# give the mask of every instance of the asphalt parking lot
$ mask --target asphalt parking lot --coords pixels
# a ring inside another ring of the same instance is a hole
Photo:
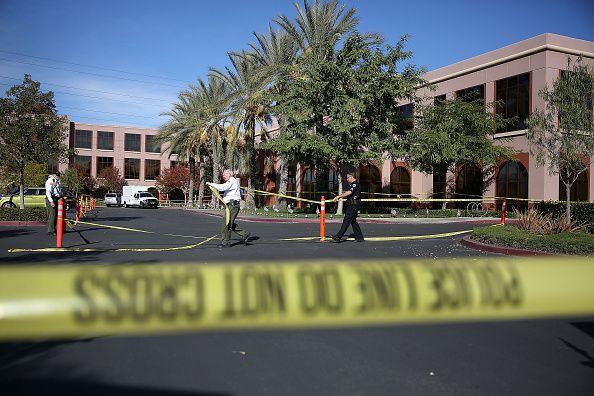
[[[231,247],[226,249],[217,248],[222,218],[196,211],[187,211],[175,209],[144,210],[133,208],[99,208],[83,219],[87,224],[80,223],[64,234],[63,243],[64,251],[56,252],[39,251],[45,248],[55,247],[55,237],[47,236],[45,227],[0,227],[0,261],[7,262],[47,263],[52,262],[96,262],[100,263],[174,261],[191,262],[273,260],[286,259],[334,259],[467,257],[487,254],[464,247],[459,242],[465,234],[441,237],[441,234],[471,230],[479,224],[459,222],[446,224],[399,222],[361,225],[367,241],[363,243],[356,243],[351,240],[340,243],[319,243],[319,224],[315,222],[297,223],[258,222],[239,220],[239,225],[252,233],[248,246],[244,246],[236,234]],[[341,224],[335,221],[326,223],[326,235],[334,234]]]
[[[453,323],[434,325],[377,326],[309,330],[233,331],[59,340],[0,343],[0,388],[3,394],[38,395],[131,395],[170,396],[239,395],[416,395],[591,395],[594,388],[594,318]],[[55,237],[47,236],[45,227],[0,227],[0,264],[10,266],[26,263],[51,264],[87,264],[192,262],[197,263],[335,259],[483,257],[488,254],[464,247],[459,242],[464,234],[437,237],[442,234],[472,230],[478,223],[435,223],[401,222],[382,224],[361,224],[367,242],[319,243],[319,225],[315,223],[238,222],[253,234],[247,247],[237,238],[230,249],[217,248],[221,218],[197,212],[166,209],[99,208],[81,223],[64,235],[64,251],[38,251],[55,246]],[[327,235],[335,232],[341,223],[327,223]]]

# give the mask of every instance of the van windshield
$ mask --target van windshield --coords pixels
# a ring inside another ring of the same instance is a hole
[[[154,196],[152,194],[148,193],[141,193],[140,192],[139,197],[147,197],[154,198]]]

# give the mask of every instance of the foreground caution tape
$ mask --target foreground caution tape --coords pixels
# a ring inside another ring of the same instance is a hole
[[[376,325],[429,322],[491,320],[594,315],[594,266],[589,258],[546,259],[535,260],[467,259],[428,261],[305,262],[284,264],[272,263],[245,263],[241,265],[203,265],[181,264],[92,266],[0,266],[0,339],[9,340],[184,331],[298,328]]]

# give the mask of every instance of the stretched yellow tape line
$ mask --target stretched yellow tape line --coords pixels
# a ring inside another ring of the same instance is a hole
[[[225,209],[225,224],[229,225],[230,217],[230,211],[228,206],[224,201],[218,190],[208,184],[209,189],[211,190],[213,195],[216,196],[219,201],[224,205]]]
[[[83,224],[88,225],[101,227],[105,228],[121,230],[126,231],[143,233],[154,234],[166,236],[179,237],[197,239],[203,239],[208,237],[177,234],[165,233],[157,233],[157,232],[138,229],[122,227],[103,224],[90,222],[78,221],[79,224]],[[71,220],[67,220],[67,223],[73,221]]]
[[[472,232],[472,230],[465,230],[459,231],[446,233],[421,235],[403,236],[379,237],[365,237],[365,241],[384,241],[407,240],[430,239],[447,237],[459,235],[466,233]],[[284,238],[278,240],[285,241],[313,240],[320,239],[319,235],[318,237],[306,237]],[[355,238],[347,238],[353,240]]]
[[[458,259],[453,260],[395,261],[380,260],[295,262],[284,264],[276,262],[208,265],[178,264],[104,266],[100,265],[58,266],[0,266],[0,339],[10,340],[183,331],[258,329],[285,329],[339,326],[365,326],[434,322],[519,319],[594,315],[594,266],[588,258],[521,259]]]

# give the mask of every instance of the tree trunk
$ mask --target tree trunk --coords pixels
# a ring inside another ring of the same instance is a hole
[[[278,156],[280,175],[280,180],[279,184],[278,193],[285,195],[287,194],[288,180],[288,165],[280,153]],[[276,204],[277,208],[281,211],[287,211],[287,202],[286,198],[282,197],[278,197]]]
[[[19,170],[19,179],[20,195],[19,199],[20,203],[20,209],[24,209],[24,168],[20,169]]]
[[[340,180],[338,188],[338,195],[341,195],[343,192],[343,176],[345,181],[346,179],[346,175],[343,175],[343,168],[341,165],[337,164],[337,166],[338,172],[340,176]],[[343,213],[343,207],[344,202],[340,199],[337,203],[337,207],[336,212],[337,215],[342,215]]]
[[[216,146],[216,142],[212,142],[212,183],[219,183],[220,175],[220,156],[218,150]],[[213,195],[211,199],[211,207],[218,207],[219,203],[216,197]]]
[[[569,184],[565,184],[566,190],[566,214],[569,221],[571,218],[570,197],[571,189],[571,185]]]
[[[189,192],[187,200],[187,205],[189,206],[193,206],[194,184],[196,167],[195,166],[195,157],[193,153],[189,157],[189,169],[190,173],[189,188]]]
[[[255,194],[253,190],[256,184],[256,181],[254,172],[256,159],[255,144],[254,140],[255,132],[256,131],[252,130],[251,135],[252,137],[247,139],[246,146],[248,158],[247,164],[248,164],[247,174],[248,178],[248,191],[246,195],[245,206],[250,209],[255,208]]]
[[[205,179],[205,160],[206,156],[203,154],[201,154],[199,159],[200,163],[199,174],[199,188],[198,203],[198,207],[201,208],[203,207],[204,192],[206,180]]]

